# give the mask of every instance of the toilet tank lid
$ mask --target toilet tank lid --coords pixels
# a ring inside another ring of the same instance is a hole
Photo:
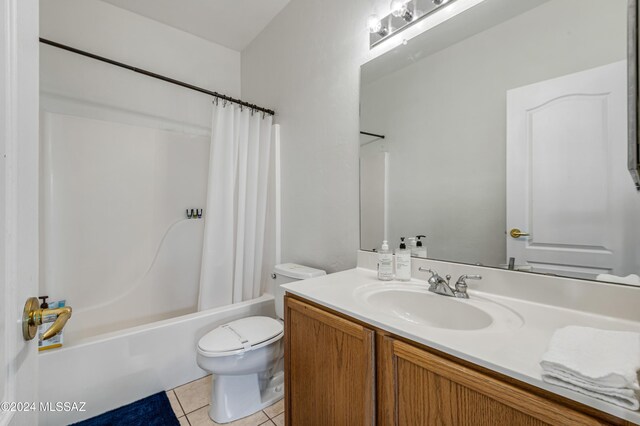
[[[323,276],[327,273],[323,270],[313,268],[293,263],[286,263],[274,266],[274,273],[282,275],[294,279],[303,280]]]
[[[241,352],[256,349],[276,337],[279,337],[283,332],[283,325],[278,321],[270,317],[258,316],[254,316],[233,321],[218,327],[208,333],[199,340],[198,345],[199,351],[210,356],[221,355],[225,355],[231,352]]]

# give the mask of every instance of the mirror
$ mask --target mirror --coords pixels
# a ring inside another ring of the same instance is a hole
[[[640,195],[629,175],[629,127],[627,101],[633,85],[629,86],[627,60],[627,0],[486,0],[361,66],[361,100],[360,145],[361,249],[376,250],[385,238],[396,249],[402,237],[425,235],[422,248],[415,248],[412,253],[432,259],[615,282],[631,274],[640,274]]]
[[[629,0],[628,17],[628,69],[629,103],[628,107],[629,133],[629,139],[628,164],[631,175],[637,189],[640,191],[640,137],[639,126],[640,124],[638,104],[640,97],[640,90],[638,70],[639,70],[638,53],[639,45],[638,40],[638,0]]]

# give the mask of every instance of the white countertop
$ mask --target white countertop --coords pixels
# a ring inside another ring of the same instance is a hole
[[[325,306],[389,332],[403,337],[560,395],[640,425],[640,413],[622,408],[542,381],[539,362],[554,331],[567,325],[578,325],[604,329],[640,332],[640,322],[632,321],[512,298],[469,289],[470,301],[475,297],[487,299],[515,311],[523,320],[522,326],[510,329],[489,328],[469,331],[437,328],[412,323],[375,310],[360,301],[354,294],[356,290],[382,282],[377,279],[376,272],[368,269],[357,268],[317,278],[288,284],[283,286],[288,292]],[[409,283],[427,285],[425,281],[414,279]]]

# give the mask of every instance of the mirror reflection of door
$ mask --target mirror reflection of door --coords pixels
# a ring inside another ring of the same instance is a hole
[[[592,279],[603,273],[619,275],[633,269],[638,233],[635,224],[640,216],[640,198],[628,180],[628,173],[625,169],[626,151],[625,139],[627,130],[627,115],[626,60],[511,90],[507,94],[507,257],[515,257],[516,268],[528,265],[536,272],[563,274]],[[513,239],[509,232],[516,228],[531,235]]]

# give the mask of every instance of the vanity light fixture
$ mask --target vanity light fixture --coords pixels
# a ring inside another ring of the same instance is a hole
[[[390,4],[390,13],[382,18],[374,14],[370,15],[367,20],[367,28],[370,34],[370,48],[372,48],[386,39],[410,26],[439,9],[455,1],[456,0],[392,0]]]

